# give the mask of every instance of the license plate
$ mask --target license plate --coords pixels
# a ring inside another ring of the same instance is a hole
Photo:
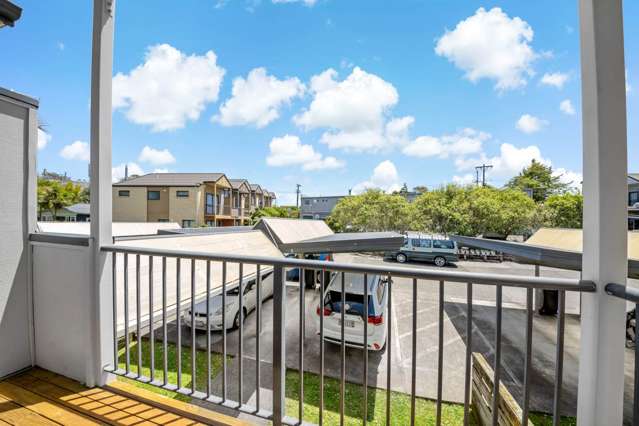
[[[344,326],[347,327],[354,328],[355,326],[355,321],[353,320],[345,320],[344,322]],[[342,326],[341,325],[341,320],[338,320],[338,325]]]

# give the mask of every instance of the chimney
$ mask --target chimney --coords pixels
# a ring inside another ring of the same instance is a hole
[[[125,164],[125,168],[124,179],[125,181],[128,180],[128,165]]]

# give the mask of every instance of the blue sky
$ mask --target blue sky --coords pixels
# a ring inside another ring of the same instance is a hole
[[[493,164],[488,181],[499,186],[533,158],[552,164],[569,181],[578,182],[581,171],[581,137],[578,22],[577,1],[496,1],[268,0],[195,0],[187,1],[118,1],[116,15],[114,78],[113,147],[114,175],[120,175],[126,162],[132,171],[220,172],[258,182],[278,193],[281,203],[292,200],[296,182],[307,195],[340,194],[376,186],[390,191],[405,183],[433,187],[450,181],[467,182],[474,176],[474,165]],[[0,85],[40,99],[40,117],[47,131],[38,154],[38,166],[83,178],[87,175],[86,144],[89,139],[89,106],[91,26],[91,2],[51,2],[20,0],[24,15],[15,28],[0,31],[0,47],[4,64],[0,68]],[[638,171],[639,64],[634,53],[639,51],[639,4],[626,1],[624,5],[628,91],[629,169]]]

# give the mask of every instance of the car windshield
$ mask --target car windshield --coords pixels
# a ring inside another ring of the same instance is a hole
[[[345,293],[345,304],[346,308],[345,313],[355,315],[363,316],[364,312],[364,295],[359,294]],[[342,292],[332,290],[327,292],[324,303],[324,306],[330,308],[332,312],[340,313],[342,308]],[[368,315],[374,315],[374,305],[371,297],[369,294],[368,307]]]

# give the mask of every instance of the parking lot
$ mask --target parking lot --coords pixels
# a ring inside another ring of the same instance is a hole
[[[386,389],[387,357],[391,356],[391,389],[410,393],[412,354],[412,279],[394,278],[391,317],[391,345],[383,352],[368,352],[368,385]],[[444,323],[443,398],[448,401],[463,402],[466,341],[466,283],[445,283]],[[428,398],[436,398],[438,362],[438,307],[439,289],[438,282],[419,281],[417,303],[417,395]],[[521,399],[523,378],[525,329],[525,289],[503,288],[502,379],[516,399]],[[555,317],[534,316],[531,410],[550,411],[552,406],[552,388],[554,381],[556,329]],[[562,413],[573,416],[576,408],[576,388],[578,370],[579,328],[577,313],[579,309],[579,294],[568,294],[567,299],[567,313],[565,332],[565,355],[563,382]],[[491,286],[473,285],[473,351],[481,352],[492,365],[495,334],[495,288]],[[319,297],[319,290],[307,290],[305,296],[304,370],[319,374],[320,364],[319,352],[320,345],[315,318]],[[270,405],[272,346],[272,299],[263,303],[260,355],[261,400],[265,407]],[[287,287],[286,338],[287,368],[294,370],[298,369],[299,315],[299,283],[288,282]],[[247,317],[244,327],[243,368],[244,403],[254,403],[256,368],[256,315],[254,311]],[[534,275],[534,266],[508,263],[461,262],[451,268],[462,271],[505,273],[523,275]],[[227,352],[234,357],[228,369],[228,396],[237,399],[238,333],[235,329],[227,331]],[[346,379],[353,383],[362,383],[364,371],[363,350],[355,348],[346,348]],[[340,345],[325,343],[325,375],[340,378]],[[380,264],[381,258],[361,255],[342,255],[337,260],[361,263]],[[541,276],[578,277],[576,272],[555,270],[542,268]],[[222,332],[212,332],[212,351],[222,353]],[[196,347],[206,350],[206,333],[197,331]],[[190,330],[184,327],[182,331],[184,345],[190,345]],[[221,377],[217,377],[213,382],[215,392],[221,394]],[[409,267],[436,268],[426,264],[410,264]],[[176,334],[174,325],[169,333],[169,338],[174,341]],[[632,375],[632,364],[627,364],[627,371]]]

